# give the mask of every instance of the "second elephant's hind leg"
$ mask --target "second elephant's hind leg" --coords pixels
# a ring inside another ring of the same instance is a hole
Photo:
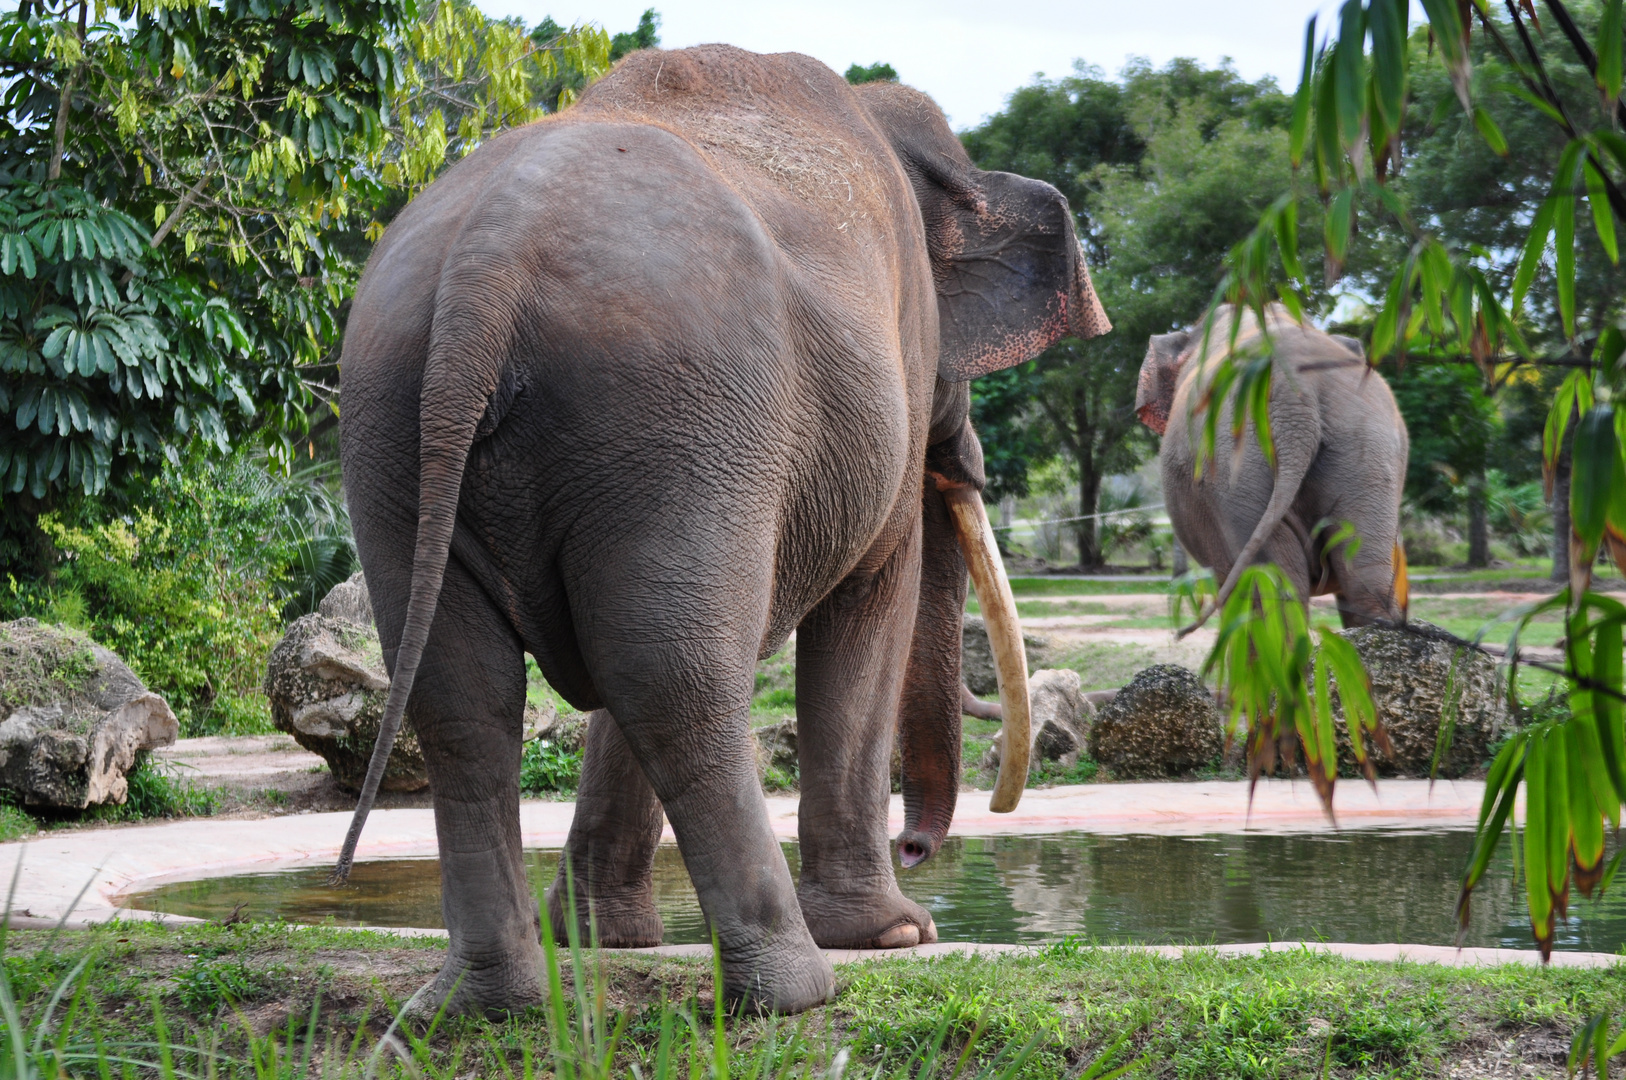
[[[567,941],[567,898],[574,889],[579,940],[610,948],[633,948],[660,945],[664,929],[653,896],[653,861],[662,830],[663,814],[660,802],[610,712],[599,709],[590,715],[582,775],[566,849],[547,895],[548,909],[556,941]]]

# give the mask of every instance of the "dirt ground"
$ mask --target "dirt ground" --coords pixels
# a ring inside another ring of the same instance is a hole
[[[357,796],[340,788],[321,757],[298,746],[289,735],[280,734],[259,736],[218,736],[178,740],[175,745],[155,752],[153,758],[173,768],[177,777],[216,790],[223,800],[217,816],[269,816],[278,814],[352,810]],[[379,792],[377,804],[380,808],[430,808],[433,803],[427,788],[415,793]]]

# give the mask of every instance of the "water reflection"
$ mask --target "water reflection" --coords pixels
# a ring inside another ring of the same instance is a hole
[[[1074,934],[1109,942],[1234,942],[1289,939],[1450,944],[1454,937],[1453,910],[1460,872],[1472,844],[1471,832],[1395,830],[1294,835],[1106,836],[1088,834],[950,839],[935,859],[898,877],[904,893],[931,909],[942,939],[985,942],[1043,942]],[[437,861],[420,859],[358,863],[348,887],[327,888],[325,867],[174,883],[130,899],[130,906],[208,918],[222,918],[242,903],[245,917],[359,925],[441,927]],[[1531,941],[1505,844],[1474,902],[1468,945],[1530,949]],[[678,851],[666,846],[657,853],[655,888],[669,943],[705,942],[708,936]],[[1626,942],[1626,900],[1617,893],[1598,903],[1577,900],[1557,939],[1559,949],[1612,952]],[[533,881],[551,881],[557,865],[557,851],[534,851]],[[793,874],[800,868],[794,843],[784,846]]]

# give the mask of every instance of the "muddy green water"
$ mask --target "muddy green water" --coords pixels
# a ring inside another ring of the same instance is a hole
[[[951,839],[931,862],[897,874],[903,892],[931,910],[942,939],[981,942],[1045,942],[1076,935],[1105,942],[1246,942],[1279,939],[1450,944],[1454,938],[1453,905],[1473,834],[1463,831],[1374,830],[1295,835],[1113,836],[1089,834]],[[241,903],[248,918],[356,925],[441,927],[438,863],[430,858],[358,863],[349,887],[325,887],[328,866],[173,883],[130,899],[133,907],[206,918],[222,918]],[[1505,843],[1476,897],[1467,945],[1529,949],[1532,945]],[[655,892],[669,944],[709,940],[677,848],[663,845],[656,859]],[[1557,938],[1559,949],[1614,952],[1626,941],[1626,889],[1596,903],[1577,899]],[[558,851],[531,851],[533,880],[546,883],[555,873]],[[796,845],[784,845],[793,874],[799,870]]]

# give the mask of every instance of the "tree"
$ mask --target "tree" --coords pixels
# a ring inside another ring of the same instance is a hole
[[[999,493],[1023,493],[1019,474],[1059,449],[1076,464],[1080,479],[1078,541],[1082,565],[1098,565],[1102,558],[1096,514],[1103,477],[1134,468],[1156,444],[1134,415],[1135,387],[1148,336],[1186,325],[1199,315],[1214,290],[1215,267],[1234,243],[1251,231],[1260,211],[1289,188],[1291,172],[1283,161],[1288,103],[1269,80],[1245,83],[1229,66],[1207,71],[1190,60],[1176,60],[1162,69],[1131,62],[1117,84],[1082,66],[1068,79],[1038,82],[1013,94],[1006,110],[962,137],[980,167],[1024,173],[1056,184],[1081,216],[1079,231],[1090,257],[1095,284],[1114,323],[1114,333],[1086,343],[1066,338],[1032,365],[1037,378],[1010,380],[991,393],[974,386],[976,422],[989,458],[1000,465]],[[1019,387],[1031,391],[1025,425],[1005,419],[1023,414],[1010,392]],[[1048,437],[1034,436],[1035,421]]]
[[[867,66],[854,63],[846,70],[844,77],[850,83],[855,85],[873,81],[886,81],[897,82],[899,77],[896,71],[889,63],[877,62]]]
[[[1518,96],[1494,92],[1517,77],[1486,33],[1470,37],[1472,98],[1501,133],[1506,153],[1498,153],[1479,136],[1473,115],[1462,111],[1449,73],[1428,61],[1428,35],[1418,32],[1409,42],[1413,107],[1408,110],[1397,141],[1398,164],[1385,187],[1415,222],[1424,223],[1448,244],[1489,253],[1517,250],[1550,187],[1552,164],[1563,151],[1565,135],[1538,107]],[[1495,466],[1517,483],[1539,474],[1540,437],[1548,401],[1559,380],[1534,378],[1528,368],[1524,376],[1509,379],[1438,376],[1474,398],[1468,413],[1497,432],[1471,434],[1455,409],[1402,406],[1414,441],[1407,497],[1432,513],[1466,516],[1470,566],[1487,566],[1485,473]],[[1352,245],[1346,273],[1356,290],[1380,296],[1395,265],[1405,259],[1414,237],[1370,195],[1356,199],[1363,227]],[[1596,234],[1583,231],[1576,237],[1575,304],[1591,325],[1599,325],[1618,309],[1626,271],[1612,263]],[[1539,271],[1530,283],[1520,328],[1531,348],[1548,356],[1568,352],[1552,275]],[[1548,83],[1565,108],[1577,116],[1592,110],[1598,93],[1592,76],[1575,57],[1556,55],[1547,64]],[[1490,281],[1502,292],[1511,289],[1517,261],[1492,257],[1480,260]],[[1561,530],[1560,562],[1567,553],[1569,524],[1564,509],[1555,505],[1555,527]],[[1447,485],[1440,471],[1416,466],[1436,451],[1455,480]],[[1532,400],[1531,386],[1545,390]]]
[[[602,32],[570,31],[546,49],[534,49],[517,26],[488,20],[468,3],[445,0],[428,22],[414,20],[409,0],[193,0],[119,8],[117,21],[91,20],[89,0],[29,0],[0,17],[0,73],[6,78],[0,164],[0,490],[8,495],[0,540],[0,569],[38,574],[49,551],[32,521],[64,497],[129,494],[132,483],[201,442],[219,453],[240,440],[257,440],[284,470],[309,424],[309,411],[333,389],[310,374],[332,372],[344,303],[383,219],[441,168],[498,129],[542,114],[529,89],[564,57],[591,76],[604,69],[609,40]]]
[[[1383,368],[1410,433],[1411,445],[1406,482],[1407,497],[1414,506],[1426,511],[1443,512],[1464,504],[1468,512],[1468,566],[1481,567],[1488,565],[1486,468],[1504,427],[1495,401],[1484,392],[1480,371],[1472,367],[1413,363],[1398,371],[1386,364]]]

